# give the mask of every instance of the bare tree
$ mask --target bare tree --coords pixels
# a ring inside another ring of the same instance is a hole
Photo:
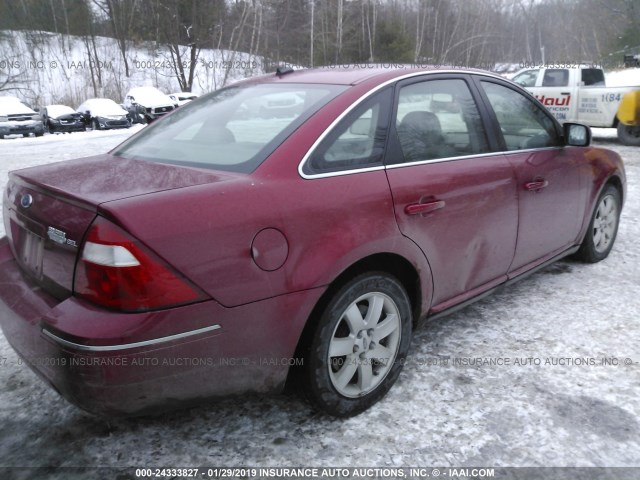
[[[125,67],[125,74],[128,78],[130,75],[129,63],[127,55],[127,42],[131,37],[132,27],[136,14],[136,6],[137,0],[93,0],[93,2],[107,17],[113,30],[113,35],[117,42]]]

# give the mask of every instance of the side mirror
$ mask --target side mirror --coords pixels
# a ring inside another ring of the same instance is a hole
[[[578,146],[582,147],[589,146],[591,142],[591,131],[589,127],[581,124],[573,123],[565,123],[563,126],[565,142],[566,145],[573,146]]]

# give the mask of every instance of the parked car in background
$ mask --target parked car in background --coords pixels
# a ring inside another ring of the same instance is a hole
[[[94,98],[86,101],[79,106],[76,110],[84,115],[85,122],[95,130],[118,128],[129,128],[131,123],[127,116],[127,111],[110,99],[102,98]]]
[[[45,128],[50,132],[48,133],[83,131],[86,129],[87,125],[84,118],[84,114],[73,110],[71,107],[64,105],[47,105],[40,111]]]
[[[0,98],[0,139],[4,139],[7,135],[20,135],[27,137],[32,133],[38,137],[44,135],[44,127],[40,115],[31,108],[23,103],[18,98],[10,96],[4,96]]]
[[[125,108],[129,111],[131,115],[142,116],[145,122],[149,123],[173,111],[178,105],[174,100],[154,87],[137,87],[131,89],[125,97],[124,104]]]
[[[90,412],[127,416],[215,396],[281,391],[285,384],[298,385],[318,408],[335,416],[357,415],[382,398],[396,381],[407,357],[416,320],[443,316],[570,254],[590,264],[607,258],[614,244],[626,191],[625,169],[618,153],[592,146],[589,127],[566,122],[562,127],[543,105],[519,86],[500,77],[476,71],[377,68],[297,71],[255,78],[203,96],[133,136],[108,154],[10,172],[3,208],[7,238],[0,239],[0,325],[11,346],[61,394]],[[295,97],[302,104],[286,116],[266,118],[248,105],[288,106]]]
[[[173,102],[179,106],[181,106],[199,97],[199,95],[189,92],[175,92],[177,93],[172,93],[168,95],[172,100]]]

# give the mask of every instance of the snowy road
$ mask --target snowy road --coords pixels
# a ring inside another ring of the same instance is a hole
[[[421,328],[414,337],[410,362],[387,397],[368,412],[349,420],[337,420],[315,413],[296,396],[234,399],[154,418],[108,422],[86,415],[63,400],[19,361],[0,334],[0,466],[242,466],[413,466],[422,465],[467,466],[640,466],[640,152],[640,148],[619,146],[612,137],[613,131],[596,130],[596,142],[619,152],[626,161],[629,189],[616,245],[609,259],[593,266],[565,260],[457,313]],[[113,131],[0,141],[0,188],[5,188],[7,170],[106,151],[132,132]],[[494,366],[453,365],[473,359],[510,359],[510,365]],[[618,365],[584,365],[575,360],[614,358]],[[449,365],[430,363],[449,356]],[[546,360],[563,364],[545,365]]]

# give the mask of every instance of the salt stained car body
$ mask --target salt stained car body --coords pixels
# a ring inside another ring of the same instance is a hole
[[[613,246],[625,192],[625,170],[617,153],[589,146],[590,129],[574,123],[561,126],[536,100],[515,84],[487,73],[470,71],[364,69],[339,71],[332,69],[277,74],[246,81],[194,100],[126,141],[108,154],[11,172],[4,198],[4,219],[7,237],[0,240],[0,321],[6,338],[35,371],[70,401],[89,411],[109,415],[130,415],[222,395],[278,391],[292,379],[320,409],[340,417],[359,413],[383,397],[400,374],[416,319],[444,314],[568,254],[592,263],[606,258]],[[287,117],[266,118],[247,106],[289,95],[305,104]]]

